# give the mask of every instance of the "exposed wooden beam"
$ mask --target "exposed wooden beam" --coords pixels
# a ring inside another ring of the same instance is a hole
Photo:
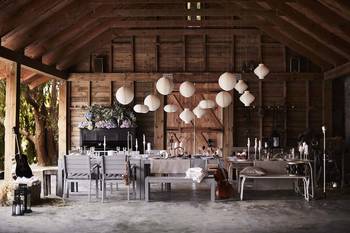
[[[36,72],[32,72],[31,74],[24,77],[22,75],[21,82],[21,83],[26,84],[28,84],[39,78],[43,76],[43,75],[35,73]]]
[[[328,71],[324,73],[324,76],[325,80],[335,79],[338,78],[346,76],[350,76],[350,62],[348,62],[346,63]]]
[[[260,27],[262,31],[263,31],[270,36],[277,40],[281,43],[285,45],[294,50],[300,54],[308,58],[316,64],[318,65],[324,70],[330,69],[332,67],[331,64],[322,57],[315,53],[315,51],[308,49],[310,48],[305,48],[304,46],[297,43],[291,38],[284,34],[282,34],[278,28],[270,27]]]
[[[350,37],[350,22],[346,20],[319,2],[317,1],[308,1],[298,0],[297,3],[287,3],[297,10],[301,12],[306,16],[328,30],[348,40]]]
[[[58,47],[62,47],[64,43],[72,39],[89,30],[100,23],[96,19],[102,16],[107,12],[111,10],[109,6],[101,6],[94,11],[90,12],[76,21],[75,23],[69,26],[63,30],[53,34],[46,38],[41,38],[35,42],[26,47],[25,54],[30,57],[37,59],[45,53],[53,49]]]
[[[348,20],[350,20],[350,2],[345,0],[319,0],[322,4],[329,8],[339,15]]]
[[[41,38],[46,38],[55,33],[73,24],[77,20],[89,12],[93,10],[84,0],[77,0],[66,6],[50,16],[45,20],[37,24],[32,27],[26,28],[22,30],[17,30],[17,32],[3,38],[2,41],[2,45],[13,50],[18,50],[23,49],[29,44]]]
[[[66,42],[63,47],[58,47],[51,51],[45,54],[42,58],[43,63],[50,65],[57,63],[57,61],[64,59],[62,58],[66,58],[71,54],[72,54],[84,46],[93,39],[97,37],[102,33],[109,29],[110,25],[110,20],[106,20],[92,28],[87,32],[78,36],[75,40],[69,41]]]
[[[57,67],[57,68],[62,69],[67,69],[75,64],[77,64],[83,59],[87,57],[96,49],[102,47],[108,43],[116,36],[115,32],[112,31],[108,29],[106,30],[100,34],[99,34],[88,42],[80,49],[75,50],[75,51],[76,52],[70,53],[68,57],[58,62]]]
[[[311,36],[322,43],[323,45],[328,47],[339,54],[348,59],[350,59],[350,45],[349,41],[346,41],[323,28],[290,6],[280,2],[279,0],[266,0],[271,7],[280,11],[285,14],[286,20],[302,30],[307,34]]]
[[[54,67],[43,64],[40,62],[36,60],[30,58],[24,55],[1,46],[0,47],[0,57],[16,62],[17,62],[30,69],[33,69],[37,71],[35,72],[41,73],[53,78],[58,79],[56,78],[63,79],[67,79],[68,75],[66,72],[58,70]]]
[[[119,17],[113,17],[113,21],[111,26],[115,28],[137,28],[141,29],[148,28],[201,28],[205,27],[214,28],[231,28],[239,26],[240,27],[256,27],[256,25],[267,25],[271,26],[272,24],[268,22],[261,20],[228,20],[216,19],[196,21],[194,19],[193,21],[185,20],[181,17],[177,19],[167,20],[150,20],[142,19],[144,20],[123,19]]]
[[[30,2],[23,7],[25,11],[20,11],[14,16],[7,18],[5,23],[3,23],[0,31],[0,37],[2,37],[10,32],[13,33],[20,30],[23,30],[24,28],[32,26],[40,22],[71,2],[74,0],[54,0],[50,1],[44,0],[38,0],[36,1]]]
[[[347,60],[343,57],[332,50],[326,47],[321,43],[310,36],[298,28],[288,22],[288,20],[285,20],[276,15],[268,16],[264,15],[263,18],[279,27],[279,30],[284,34],[291,38],[296,42],[313,51],[321,57],[322,57],[327,61],[335,66],[343,63]],[[260,5],[253,2],[247,3],[240,3],[241,6],[251,8],[259,9]]]
[[[221,17],[225,16],[229,17],[233,16],[247,16],[263,14],[275,15],[276,13],[274,11],[261,9],[256,10],[254,9],[250,10],[244,9],[238,9],[232,6],[226,5],[225,8],[207,9],[199,9],[201,10],[194,9],[188,10],[184,8],[180,9],[171,9],[167,8],[161,9],[120,9],[120,7],[114,7],[114,10],[104,15],[104,17],[174,17],[181,16],[185,17],[190,16],[194,16],[194,17],[198,15],[203,16],[212,16]]]
[[[107,81],[118,81],[122,80],[131,81],[155,81],[162,77],[164,73],[141,73],[137,72],[135,73],[131,73],[125,72],[127,73],[71,73],[67,81],[98,81],[102,80]],[[174,82],[179,83],[190,80],[196,83],[217,83],[219,76],[223,73],[215,72],[174,72],[173,74]],[[261,81],[264,82],[289,81],[303,80],[323,80],[323,73],[270,73],[268,77]],[[244,73],[246,74],[242,74],[242,79],[250,81],[259,81],[254,74]]]
[[[1,8],[0,15],[0,26],[4,21],[5,20],[16,12],[18,11],[25,5],[32,0],[7,0],[9,1],[5,1],[0,7]]]
[[[28,85],[31,90],[45,83],[46,83],[51,80],[51,79],[45,76],[40,75],[42,76],[38,78],[28,84]]]
[[[187,28],[185,29],[132,29],[126,30],[120,35],[127,36],[156,36],[156,35],[160,36],[164,35],[168,36],[177,35],[212,35],[225,34],[246,35],[257,35],[260,33],[258,29],[213,29],[191,28]],[[120,30],[118,29],[116,28],[116,30]]]

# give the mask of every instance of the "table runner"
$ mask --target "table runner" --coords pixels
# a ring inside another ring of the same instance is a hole
[[[186,173],[186,172],[190,167],[190,160],[178,159],[152,159],[151,162],[151,173],[173,174],[180,173]]]

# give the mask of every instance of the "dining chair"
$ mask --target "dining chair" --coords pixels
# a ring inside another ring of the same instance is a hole
[[[70,183],[76,183],[89,181],[89,189],[88,196],[89,202],[91,199],[91,183],[94,179],[96,183],[96,198],[98,198],[98,178],[96,174],[92,169],[90,157],[86,155],[65,155],[64,158],[64,174],[65,182],[64,182],[66,193],[67,198],[69,198],[69,195]]]
[[[112,191],[112,184],[115,182],[118,188],[118,182],[125,182],[126,175],[130,181],[126,183],[127,189],[127,199],[129,202],[130,198],[130,183],[132,183],[133,187],[133,194],[135,194],[135,180],[133,176],[132,169],[126,155],[119,155],[115,156],[102,156],[102,169],[101,173],[102,181],[102,201],[103,203],[106,193],[106,186],[108,182],[111,186],[111,193]]]

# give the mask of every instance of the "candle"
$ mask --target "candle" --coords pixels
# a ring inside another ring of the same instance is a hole
[[[143,144],[147,143],[146,142],[145,138],[145,134],[143,134]]]
[[[138,145],[138,139],[136,137],[135,142],[135,147],[137,151]]]
[[[104,136],[104,140],[103,145],[106,146],[106,136]]]
[[[149,141],[147,144],[147,151],[151,151],[151,143]]]
[[[254,148],[256,151],[258,146],[257,143],[257,138],[255,138],[254,141]]]
[[[260,151],[262,147],[262,143],[260,139],[259,141],[258,150]]]
[[[250,138],[248,136],[248,140],[247,143],[248,149],[250,146]]]

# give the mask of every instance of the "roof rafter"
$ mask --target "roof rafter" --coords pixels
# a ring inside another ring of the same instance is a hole
[[[260,15],[262,16],[257,16],[263,18],[268,21],[278,26],[280,31],[287,36],[293,39],[298,43],[311,50],[315,51],[320,57],[324,57],[327,61],[335,66],[339,64],[343,64],[346,60],[343,56],[341,56],[330,49],[324,46],[324,45],[307,34],[284,19],[279,17],[275,15],[270,16],[264,15]],[[239,3],[241,6],[249,8],[257,8],[262,7],[258,4],[253,2],[249,2],[245,3]]]
[[[51,15],[56,11],[60,9],[68,4],[74,0],[57,0],[49,1],[43,0],[39,0],[34,2],[30,2],[24,6],[25,10],[23,11],[18,11],[16,15],[12,15],[3,22],[1,22],[2,27],[0,29],[0,37],[9,36],[13,33],[31,26],[37,24]]]
[[[49,77],[55,78],[66,79],[68,76],[68,74],[62,71],[57,70],[55,67],[50,66],[43,64],[42,63],[38,61],[25,56],[25,55],[19,53],[6,48],[2,46],[0,46],[0,57],[2,57],[9,60],[20,63],[22,65],[35,70],[39,73],[43,73]]]
[[[292,20],[291,24],[292,23],[299,28],[334,51],[346,58],[350,60],[350,45],[349,41],[346,41],[331,33],[314,22],[293,8],[283,3],[278,0],[266,0],[271,7],[276,9],[282,11],[289,20]]]
[[[103,16],[107,12],[112,9],[108,6],[101,6],[94,11],[87,14],[79,19],[72,25],[57,33],[53,33],[50,37],[46,38],[42,38],[38,41],[27,46],[24,53],[28,56],[36,59],[40,57],[45,53],[55,48],[60,47],[67,41],[71,40],[71,39],[90,28],[98,25],[97,18]]]
[[[76,22],[74,21],[94,9],[90,9],[89,5],[83,3],[87,1],[81,0],[76,0],[65,6],[61,9],[53,14],[45,20],[31,27],[24,28],[23,30],[19,30],[15,33],[13,33],[9,36],[5,36],[2,40],[2,45],[13,50],[18,50],[22,49],[32,42],[33,42],[40,38],[45,38],[54,32],[60,31],[65,28]]]

